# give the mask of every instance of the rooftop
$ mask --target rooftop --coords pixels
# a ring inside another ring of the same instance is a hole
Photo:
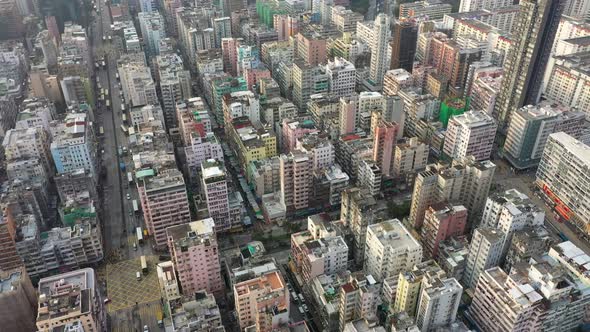
[[[167,228],[167,236],[172,238],[174,242],[178,243],[180,245],[184,245],[188,246],[197,245],[205,242],[209,242],[211,239],[216,240],[214,230],[215,224],[213,218],[208,218],[199,220],[188,223],[172,226]]]
[[[397,218],[368,226],[368,232],[371,231],[379,240],[383,246],[415,248],[416,247],[421,247],[420,243],[415,239],[401,222]]]
[[[569,152],[577,158],[587,166],[585,167],[590,167],[590,146],[589,146],[569,135],[563,132],[554,133],[549,136],[549,140],[553,140],[558,142],[561,145]]]

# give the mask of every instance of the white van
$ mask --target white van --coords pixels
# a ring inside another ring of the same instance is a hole
[[[136,278],[139,282],[141,279],[141,272],[137,271],[139,272],[136,272]]]

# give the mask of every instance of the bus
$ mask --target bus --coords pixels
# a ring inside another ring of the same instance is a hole
[[[142,272],[145,274],[147,274],[148,270],[146,259],[145,255],[140,257]]]
[[[133,211],[136,213],[140,212],[139,211],[139,209],[138,205],[137,200],[133,200],[132,203],[133,207]]]
[[[137,235],[137,239],[139,244],[142,244],[143,242],[143,233],[141,227],[137,227],[136,231]]]
[[[132,173],[130,172],[128,172],[127,175],[128,181],[130,185],[133,181]]]
[[[121,125],[121,129],[126,135],[128,132],[128,130],[126,126],[125,125]]]

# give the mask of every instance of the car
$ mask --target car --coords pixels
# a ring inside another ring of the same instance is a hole
[[[144,325],[144,330],[142,331],[146,332],[149,332],[149,329],[147,325]]]
[[[157,325],[158,323],[158,327],[164,327],[164,325],[163,320],[158,320]]]
[[[112,299],[106,298],[105,298],[103,302],[105,303],[103,304],[106,304],[112,301],[110,300]]]
[[[129,214],[129,216],[133,216],[133,211],[130,211]]]
[[[134,241],[133,245],[134,251],[137,251],[137,245]]]
[[[299,305],[298,309],[301,314],[304,314],[304,311],[301,305],[300,307]]]
[[[128,192],[126,196],[127,200],[131,199],[130,198],[130,194]]]

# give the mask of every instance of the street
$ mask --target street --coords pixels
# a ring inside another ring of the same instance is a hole
[[[135,183],[128,183],[127,172],[133,172],[131,152],[126,134],[120,128],[123,123],[121,109],[122,101],[120,95],[119,84],[115,78],[117,67],[116,53],[110,48],[109,41],[103,41],[103,36],[111,35],[110,26],[112,22],[108,6],[104,2],[96,1],[97,10],[95,14],[94,21],[89,30],[92,47],[92,56],[94,63],[104,58],[106,66],[97,66],[96,77],[102,88],[108,89],[108,97],[97,104],[96,119],[97,125],[103,127],[104,132],[99,149],[103,151],[98,165],[105,168],[100,179],[104,191],[102,205],[103,216],[102,221],[105,256],[105,263],[114,267],[110,270],[116,272],[117,263],[130,264],[141,255],[152,256],[153,252],[149,239],[142,245],[137,243],[136,228],[141,226],[145,230],[141,216],[134,213],[132,202],[135,200],[139,201]],[[111,330],[123,331],[140,330],[147,325],[150,331],[160,331],[157,322],[156,313],[161,313],[157,283],[148,288],[156,291],[158,297],[151,297],[133,306],[114,311],[109,309],[110,326]],[[118,155],[120,146],[130,152],[125,155]],[[155,267],[150,270],[151,279],[155,278]],[[96,88],[96,100],[102,92]],[[120,163],[125,163],[125,171],[121,170]],[[112,285],[106,283],[106,289],[113,289]],[[110,107],[106,107],[106,100],[110,100]],[[113,301],[110,305],[121,305]],[[106,293],[105,298],[112,295]],[[135,279],[134,275],[129,279]]]

